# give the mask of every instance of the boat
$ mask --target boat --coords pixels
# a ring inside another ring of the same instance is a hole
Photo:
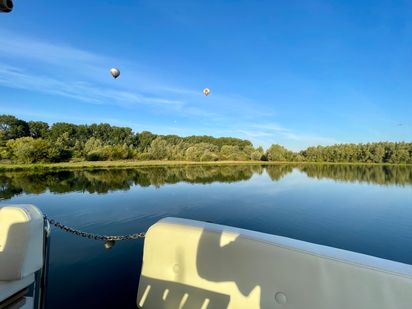
[[[299,309],[410,309],[412,302],[412,266],[402,263],[353,252],[279,236],[205,222],[178,218],[164,218],[150,227],[145,236],[143,262],[136,299],[136,308],[149,309],[199,308],[204,309],[274,308]],[[47,287],[48,241],[50,229],[40,210],[33,205],[11,205],[0,208],[0,308],[44,308]]]

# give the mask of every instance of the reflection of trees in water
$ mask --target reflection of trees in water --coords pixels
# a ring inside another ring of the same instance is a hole
[[[147,168],[138,170],[139,178],[135,180],[135,184],[142,186],[146,186],[153,185],[158,187],[165,184],[173,184],[181,182],[206,184],[216,182],[233,182],[250,179],[253,174],[253,170],[251,166],[181,166],[179,167],[159,167]]]
[[[303,165],[299,166],[299,169],[310,177],[318,179],[325,178],[348,182],[364,182],[372,184],[389,185],[403,185],[412,184],[412,166],[402,166],[356,165],[326,165],[322,164],[320,165]]]
[[[251,165],[250,167],[254,174],[262,175],[264,171],[264,167],[261,165]]]
[[[84,170],[40,172],[10,172],[0,173],[0,198],[9,199],[22,193],[40,194],[48,190],[54,193],[76,192],[103,193],[118,190],[127,190],[136,185],[143,187],[153,186],[159,187],[165,184],[173,184],[181,182],[204,184],[219,182],[231,183],[250,179],[254,173],[261,175],[265,169],[272,181],[277,181],[286,175],[292,172],[293,168],[298,168],[310,177],[318,179],[326,178],[349,182],[363,182],[388,185],[401,185],[412,184],[412,167],[404,166],[373,166],[351,165],[296,165],[281,164],[268,166],[252,165],[237,166],[233,165],[221,166],[186,166],[164,167],[150,167],[130,169]]]
[[[285,164],[281,164],[277,165],[270,165],[266,166],[266,170],[268,174],[272,181],[277,181],[293,171],[293,165]]]
[[[23,191],[20,187],[15,187],[12,183],[12,178],[8,177],[4,175],[0,174],[0,199],[9,199],[16,195],[20,195]]]
[[[250,179],[254,172],[262,171],[262,167],[242,166],[181,166],[179,167],[153,167],[149,168],[96,170],[39,172],[8,172],[0,174],[0,198],[9,199],[16,195],[23,193],[30,193],[39,194],[48,190],[54,193],[77,192],[100,193],[105,193],[117,190],[128,190],[135,185],[146,187],[152,185],[158,187],[165,184],[174,184],[179,182],[196,183],[205,184],[215,182],[234,182]]]

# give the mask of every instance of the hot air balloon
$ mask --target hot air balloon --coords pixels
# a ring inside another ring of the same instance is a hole
[[[120,74],[120,70],[116,68],[112,68],[110,71],[111,74],[116,80],[117,76],[118,78]]]
[[[210,90],[207,88],[206,87],[203,91],[204,95],[207,96],[210,94]]]

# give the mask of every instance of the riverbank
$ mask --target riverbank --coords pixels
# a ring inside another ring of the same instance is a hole
[[[412,167],[412,164],[395,164],[373,163],[351,163],[341,162],[337,163],[325,162],[296,162],[252,161],[218,161],[204,162],[182,161],[142,161],[125,160],[121,161],[89,161],[73,162],[51,163],[23,164],[10,164],[0,163],[0,171],[38,170],[59,170],[76,169],[119,168],[129,168],[147,166],[171,166],[194,165],[275,165],[284,164],[303,165],[307,164],[326,165],[361,165],[380,166],[384,165],[393,166],[408,166]]]

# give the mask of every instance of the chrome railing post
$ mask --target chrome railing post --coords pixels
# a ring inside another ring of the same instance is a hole
[[[48,220],[44,218],[43,248],[43,266],[40,272],[40,275],[36,283],[36,292],[35,290],[37,301],[34,303],[38,304],[38,309],[45,309],[46,305],[47,287],[48,272],[50,244],[50,240],[51,228]]]

